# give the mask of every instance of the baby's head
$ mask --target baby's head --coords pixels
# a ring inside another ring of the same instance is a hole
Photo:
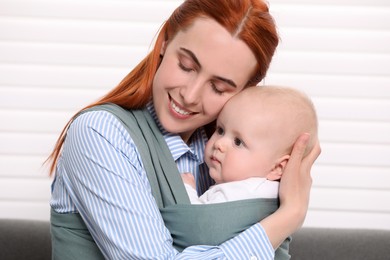
[[[317,117],[313,103],[305,94],[292,88],[273,86],[260,86],[256,87],[249,87],[229,100],[221,112],[217,120],[217,129],[206,146],[206,162],[209,166],[211,177],[218,183],[245,179],[251,177],[265,177],[271,180],[279,180],[290,157],[294,143],[302,133],[309,133],[311,137],[306,154],[312,149],[317,138],[317,130],[318,126]]]
[[[263,117],[263,123],[268,123],[269,130],[272,130],[270,137],[275,140],[275,148],[282,154],[286,153],[290,155],[293,145],[299,136],[304,133],[309,133],[311,137],[304,156],[306,156],[312,149],[318,137],[318,121],[316,111],[314,105],[308,96],[299,90],[288,87],[278,86],[260,86],[258,87],[250,88],[238,98],[242,98],[242,102],[246,102],[251,103],[258,114],[253,114],[252,117]],[[258,128],[266,128],[268,127],[259,125]]]

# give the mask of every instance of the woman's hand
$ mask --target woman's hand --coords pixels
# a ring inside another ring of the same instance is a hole
[[[318,139],[314,142],[315,144],[311,152],[304,158],[303,157],[308,142],[310,137],[308,134],[303,134],[298,139],[295,145],[280,182],[279,196],[281,209],[282,208],[296,213],[297,226],[293,233],[302,226],[306,215],[309,203],[310,192],[312,184],[312,179],[310,174],[311,168],[321,151]]]
[[[311,185],[312,185],[312,179],[310,173],[311,168],[321,151],[318,140],[315,141],[315,144],[312,150],[307,156],[303,158],[310,136],[309,134],[302,134],[297,140],[294,147],[280,182],[279,194],[280,206],[278,210],[274,213],[260,222],[267,234],[271,243],[275,249],[284,241],[284,239],[293,233],[301,227],[304,221],[308,209]]]

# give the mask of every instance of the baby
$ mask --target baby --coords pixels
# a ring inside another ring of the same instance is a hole
[[[313,104],[307,96],[300,91],[285,87],[269,86],[258,86],[247,88],[229,100],[218,117],[215,131],[208,142],[205,149],[205,161],[209,168],[209,174],[214,180],[216,184],[210,187],[204,194],[199,197],[195,189],[195,181],[193,175],[189,173],[181,174],[192,204],[219,203],[229,201],[256,198],[277,198],[278,194],[279,181],[290,156],[293,145],[299,136],[303,133],[308,133],[312,136],[309,140],[317,140],[318,125],[316,112]],[[314,141],[308,145],[306,153],[310,151],[314,144]]]

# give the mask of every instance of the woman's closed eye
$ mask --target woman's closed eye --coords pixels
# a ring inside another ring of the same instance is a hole
[[[179,67],[186,72],[190,72],[195,70],[194,69],[188,66],[186,66],[182,63],[179,61]]]
[[[211,81],[210,84],[214,92],[219,95],[222,95],[225,91],[220,89],[217,84],[214,83],[216,82]]]
[[[184,65],[183,63],[179,61],[178,65],[183,71],[188,72],[194,71],[194,69],[192,67]]]
[[[178,59],[178,65],[180,68],[181,69],[186,72],[191,72],[196,70],[197,68],[197,66],[195,62],[191,58],[184,54],[179,54]]]

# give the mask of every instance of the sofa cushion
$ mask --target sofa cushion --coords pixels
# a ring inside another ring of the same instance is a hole
[[[0,219],[0,259],[9,260],[47,260],[51,259],[50,223],[48,221],[22,220]]]
[[[370,259],[381,260],[386,260],[390,259],[390,230],[343,229],[307,228],[303,228],[292,236],[292,241],[290,244],[290,252],[293,260],[366,260]],[[0,219],[0,259],[3,260],[51,260],[51,255],[50,223],[48,221],[22,220]]]
[[[292,256],[292,260],[327,260],[331,259],[344,260],[366,260],[370,259],[381,260],[386,260],[390,259],[390,230],[344,229],[307,228],[306,228],[303,228],[292,236],[292,241],[290,244],[290,253]]]

